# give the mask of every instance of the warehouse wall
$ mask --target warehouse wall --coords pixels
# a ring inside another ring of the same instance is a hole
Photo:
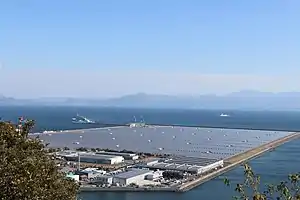
[[[113,182],[115,183],[119,183],[121,185],[128,185],[132,183],[139,183],[139,182],[144,180],[146,175],[149,174],[153,173],[152,172],[148,172],[150,173],[147,173],[135,176],[136,177],[126,178],[122,178],[114,177]]]
[[[204,173],[208,171],[212,170],[218,167],[223,166],[224,163],[222,159],[221,161],[216,162],[212,164],[205,166],[200,169],[200,173]]]

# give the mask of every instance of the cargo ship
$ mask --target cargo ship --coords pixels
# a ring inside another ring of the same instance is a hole
[[[72,123],[77,124],[95,124],[96,122],[85,117],[78,114],[77,113],[76,117],[73,117],[72,119]]]

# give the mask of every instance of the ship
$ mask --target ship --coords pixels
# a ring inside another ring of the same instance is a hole
[[[230,115],[222,113],[221,112],[220,117],[230,117]]]
[[[77,124],[95,124],[96,122],[85,117],[78,114],[77,113],[76,117],[73,117],[72,119],[72,123]]]

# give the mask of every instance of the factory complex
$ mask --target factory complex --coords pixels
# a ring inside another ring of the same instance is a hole
[[[76,131],[70,131],[62,133],[57,133],[49,135],[45,134],[40,135],[41,139],[46,142],[52,147],[68,147],[73,150],[56,152],[56,156],[61,158],[68,162],[78,163],[76,170],[73,170],[73,176],[78,175],[81,183],[85,185],[95,185],[101,188],[131,187],[146,188],[152,187],[163,188],[171,188],[175,190],[182,187],[182,185],[189,185],[185,188],[191,188],[189,183],[198,184],[193,180],[199,180],[212,174],[220,175],[221,172],[232,169],[232,167],[248,158],[271,149],[286,141],[298,137],[295,133],[276,131],[207,128],[191,127],[152,126],[133,126],[129,127],[121,127],[85,130],[84,133]],[[99,164],[113,166],[120,166],[108,171],[97,168],[81,169],[80,163]],[[80,147],[108,149],[102,150],[82,152],[75,150]],[[72,174],[67,176],[71,178]],[[260,151],[254,152],[255,149]],[[147,159],[148,154],[150,159]]]

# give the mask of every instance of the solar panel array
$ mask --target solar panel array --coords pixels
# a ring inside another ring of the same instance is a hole
[[[187,127],[163,127],[144,127],[139,128],[121,127],[96,129],[92,129],[81,131],[72,131],[61,133],[53,133],[52,135],[42,134],[39,138],[49,143],[51,147],[63,147],[67,146],[73,148],[83,147],[98,148],[105,148],[119,150],[123,150],[123,149],[140,152],[161,153],[192,157],[218,159],[216,160],[227,158],[242,152],[291,134],[290,132],[250,130],[226,129],[205,128]]]

